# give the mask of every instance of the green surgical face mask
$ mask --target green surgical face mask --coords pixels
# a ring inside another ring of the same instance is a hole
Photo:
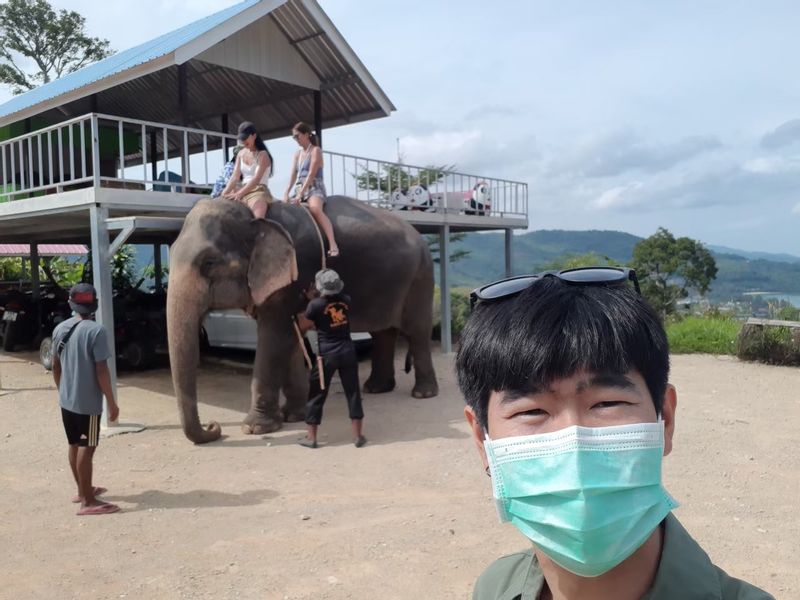
[[[661,466],[664,442],[663,422],[595,428],[573,426],[552,433],[491,440],[487,438],[484,444],[489,463],[497,509],[502,521],[512,523],[555,563],[580,576],[595,577],[614,568],[636,551],[648,538],[670,511],[679,505],[661,485]]]

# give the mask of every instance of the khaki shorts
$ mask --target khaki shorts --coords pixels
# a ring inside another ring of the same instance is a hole
[[[242,198],[241,202],[252,209],[258,201],[263,200],[268,205],[273,202],[273,198],[268,188],[263,184],[259,184],[250,192]]]

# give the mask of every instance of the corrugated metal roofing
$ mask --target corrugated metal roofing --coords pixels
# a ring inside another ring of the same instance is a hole
[[[67,114],[74,116],[96,111],[164,123],[177,123],[187,116],[180,114],[176,103],[178,80],[176,63],[169,62],[139,76],[125,80],[126,72],[178,50],[264,0],[247,0],[133,48],[122,52],[12,99],[0,106],[0,125],[60,107],[63,111],[52,117],[61,120]],[[388,115],[395,108],[315,0],[288,0],[262,17],[271,19],[321,81],[323,122],[326,127]],[[232,127],[243,119],[254,121],[265,136],[283,135],[296,120],[313,120],[313,98],[309,89],[244,72],[209,64],[193,58],[186,63],[189,74],[189,96],[195,104],[185,123],[219,131],[219,114],[227,113]],[[97,93],[98,110],[91,105],[89,92],[76,100],[74,93],[82,88],[111,77],[121,79]],[[57,104],[58,97],[70,95],[74,100]]]
[[[80,244],[38,244],[38,250],[39,256],[85,255],[88,254],[88,248]],[[0,244],[0,256],[10,257],[26,257],[30,256],[30,246],[27,244]]]
[[[13,98],[0,106],[0,118],[6,116],[119,73],[168,54],[257,3],[262,0],[247,0],[132,48],[118,53]]]

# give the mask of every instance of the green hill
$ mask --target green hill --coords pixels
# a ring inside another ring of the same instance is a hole
[[[558,257],[570,254],[584,254],[590,252],[609,257],[624,264],[630,261],[634,247],[642,238],[620,231],[586,231],[540,230],[514,236],[513,251],[514,270],[517,274],[535,272]],[[790,255],[776,255],[777,261],[754,257],[770,255],[759,253],[752,253],[725,248],[726,252],[712,252],[717,262],[718,274],[708,298],[716,302],[741,299],[742,291],[769,291],[800,295],[800,259],[790,263]],[[453,264],[451,282],[453,286],[473,287],[504,277],[504,235],[496,233],[471,233],[452,247],[470,250],[469,256]]]

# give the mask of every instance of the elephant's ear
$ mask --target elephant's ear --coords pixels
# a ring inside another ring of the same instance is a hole
[[[274,293],[297,280],[298,274],[294,245],[291,236],[281,225],[274,221],[263,219],[255,219],[252,224],[256,228],[253,248],[250,258],[248,272],[248,282],[253,302],[257,306],[261,304]]]

